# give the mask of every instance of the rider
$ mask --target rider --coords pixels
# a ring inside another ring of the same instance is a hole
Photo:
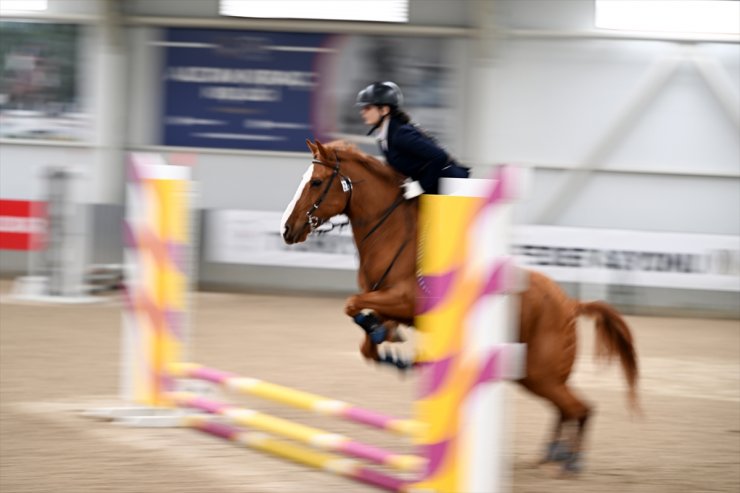
[[[373,126],[368,133],[376,137],[388,163],[397,171],[409,178],[404,184],[404,195],[408,200],[423,193],[437,194],[439,177],[468,178],[470,169],[460,165],[432,138],[411,122],[411,118],[401,109],[403,97],[399,87],[393,81],[373,82],[358,93],[356,105],[360,107],[360,112],[365,124]]]

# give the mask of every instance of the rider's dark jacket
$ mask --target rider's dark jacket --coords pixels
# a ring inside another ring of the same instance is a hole
[[[469,174],[469,169],[458,165],[434,140],[423,133],[411,123],[402,123],[398,118],[390,117],[387,136],[387,151],[381,148],[388,163],[400,173],[419,182],[425,193],[438,194],[438,182],[440,177],[468,178]]]

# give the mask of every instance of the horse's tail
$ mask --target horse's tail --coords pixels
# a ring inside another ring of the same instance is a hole
[[[640,409],[637,394],[638,367],[636,350],[634,346],[631,332],[625,320],[613,307],[604,302],[596,301],[597,302],[580,303],[579,308],[579,313],[588,316],[594,317],[596,328],[596,358],[604,358],[608,361],[615,356],[619,356],[624,374],[629,387],[628,396],[630,407],[639,413]]]

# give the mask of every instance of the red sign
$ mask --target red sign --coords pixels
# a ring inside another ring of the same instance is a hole
[[[0,250],[35,250],[43,248],[46,230],[46,202],[40,202],[17,200],[0,200]]]

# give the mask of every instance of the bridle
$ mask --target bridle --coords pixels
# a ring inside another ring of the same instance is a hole
[[[321,165],[332,169],[332,174],[318,199],[306,213],[307,218],[307,222],[312,232],[322,224],[323,220],[315,216],[314,213],[320,206],[328,194],[335,179],[339,176],[343,191],[349,194],[345,207],[342,213],[344,213],[351,202],[353,186],[350,178],[340,173],[339,158],[335,155],[335,164],[332,165],[318,159],[313,159],[311,163]]]
[[[344,209],[341,213],[345,213],[351,202],[353,186],[351,179],[340,172],[340,168],[339,157],[335,155],[335,161],[334,165],[325,162],[315,158],[312,163],[324,166],[332,169],[332,174],[318,199],[306,213],[307,219],[307,224],[313,233],[324,221],[314,215],[329,192],[334,181],[338,175],[342,185],[343,191],[349,194]],[[391,205],[381,216],[378,221],[359,242],[363,243],[380,228],[391,215],[405,200],[402,191]],[[373,283],[370,290],[375,292],[381,286],[406,247],[410,243],[410,238],[406,237],[399,247],[390,263],[381,276],[377,281]]]

